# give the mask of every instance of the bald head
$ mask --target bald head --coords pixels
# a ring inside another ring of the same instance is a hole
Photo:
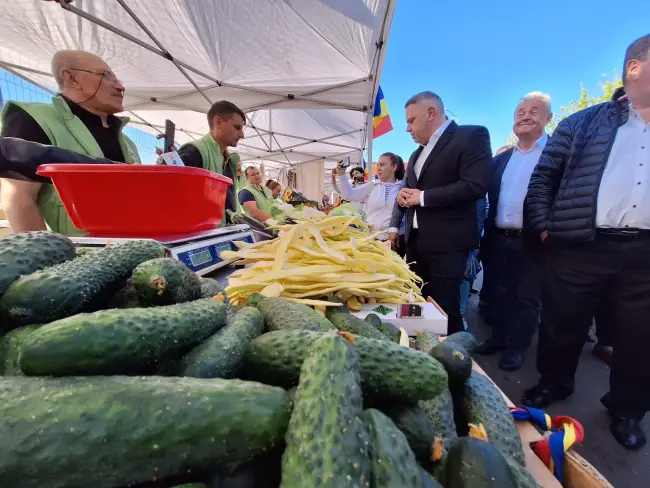
[[[66,70],[98,68],[110,71],[107,64],[99,57],[86,51],[74,50],[62,50],[55,53],[52,59],[51,70],[59,89],[64,89],[64,76],[62,71]]]
[[[106,114],[110,115],[123,111],[124,88],[106,62],[99,57],[91,53],[77,50],[63,50],[55,53],[53,57],[51,66],[53,75],[61,93],[74,102],[81,104],[88,110],[94,113],[102,115]]]

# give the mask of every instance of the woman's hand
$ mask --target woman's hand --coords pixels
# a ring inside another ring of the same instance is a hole
[[[333,170],[333,174],[338,175],[336,176],[341,176],[345,175],[345,168],[342,167],[342,160],[338,160],[336,168]]]

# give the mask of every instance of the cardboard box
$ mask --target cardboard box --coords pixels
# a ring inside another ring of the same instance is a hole
[[[410,336],[415,336],[417,331],[429,330],[434,333],[440,335],[447,335],[447,317],[439,306],[433,300],[418,304],[423,306],[423,318],[397,318],[397,304],[363,304],[361,312],[351,312],[362,320],[371,313],[375,313],[381,318],[382,322],[390,323],[398,328],[403,327]],[[372,311],[381,305],[390,311],[386,315]]]

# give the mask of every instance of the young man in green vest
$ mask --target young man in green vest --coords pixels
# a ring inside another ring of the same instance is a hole
[[[52,98],[52,104],[38,103],[7,102],[2,112],[2,135],[55,146],[95,158],[105,158],[124,163],[140,163],[136,145],[122,133],[130,119],[113,115],[123,111],[123,100],[125,89],[108,65],[101,59],[90,53],[82,51],[59,51],[52,58],[52,73],[61,93]],[[17,232],[49,229],[66,235],[77,236],[85,234],[72,224],[53,185],[15,180],[2,179],[0,197],[12,231]]]
[[[210,133],[197,140],[188,143],[181,147],[178,152],[185,165],[206,169],[233,179],[233,185],[228,188],[226,200],[226,209],[235,212],[239,211],[236,196],[240,186],[241,164],[238,154],[228,152],[228,147],[236,147],[240,139],[244,139],[245,113],[230,101],[220,101],[213,104],[209,110],[207,116]],[[225,214],[221,224],[227,223]]]
[[[262,176],[260,171],[254,166],[248,166],[245,171],[248,184],[241,189],[238,194],[238,200],[245,214],[258,220],[264,222],[271,218],[271,207],[274,203],[274,199],[272,193],[267,187],[262,185]]]

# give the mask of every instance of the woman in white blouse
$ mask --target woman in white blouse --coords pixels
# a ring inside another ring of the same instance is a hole
[[[393,207],[396,203],[396,198],[405,172],[403,159],[396,154],[388,152],[381,155],[378,161],[378,179],[353,187],[345,175],[345,169],[340,166],[343,161],[339,161],[335,171],[338,177],[338,185],[342,198],[354,202],[364,202],[364,208],[367,222],[370,226],[372,232],[388,231]],[[387,234],[378,237],[383,240],[387,239]]]

